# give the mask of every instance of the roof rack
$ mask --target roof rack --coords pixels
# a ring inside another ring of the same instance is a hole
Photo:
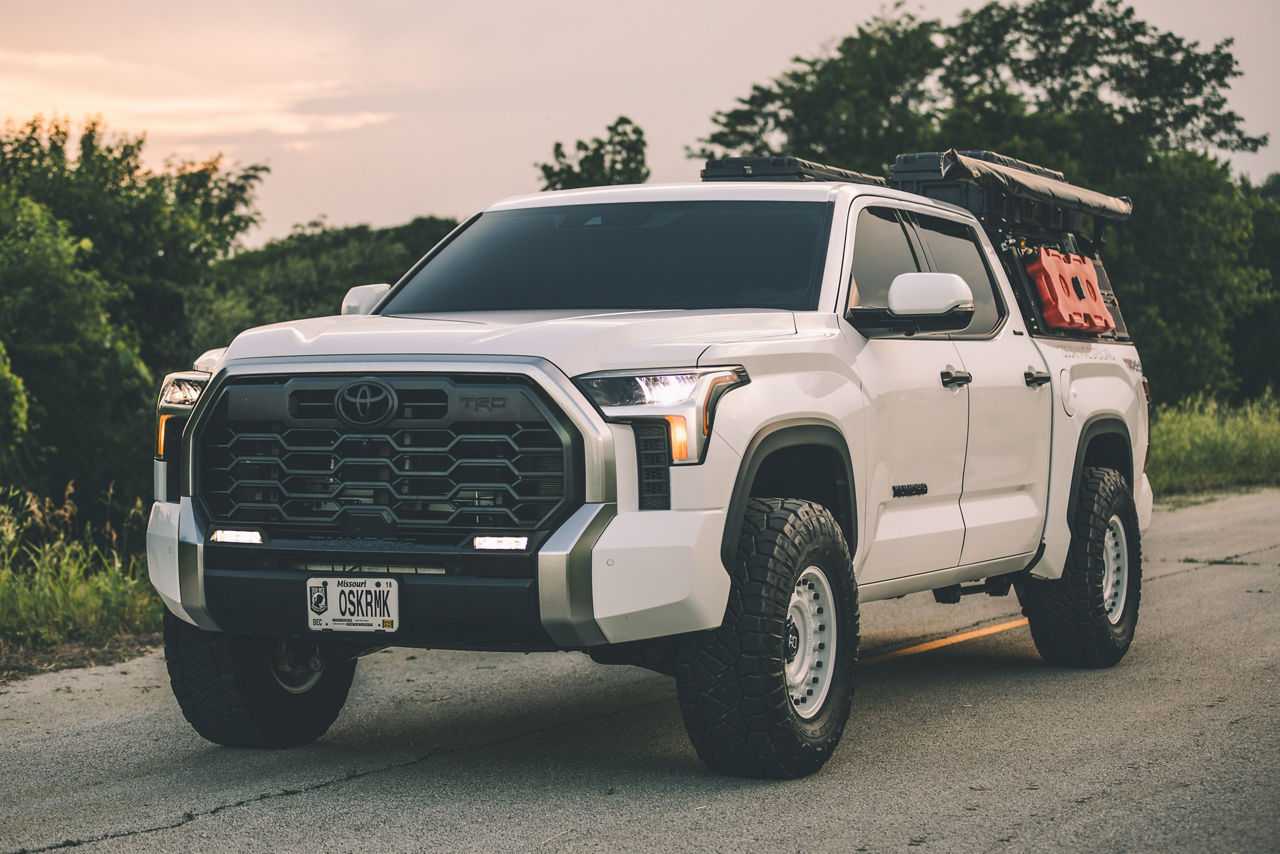
[[[730,157],[719,159],[708,159],[701,175],[703,182],[728,181],[795,181],[799,182],[828,181],[886,186],[886,181],[882,178],[789,156],[760,157]]]

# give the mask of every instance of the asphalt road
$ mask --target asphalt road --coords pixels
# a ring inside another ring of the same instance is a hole
[[[276,753],[223,749],[204,742],[185,724],[170,694],[159,653],[116,666],[67,671],[0,686],[0,851],[57,849],[79,844],[92,851],[682,850],[753,851],[1280,851],[1280,489],[1176,509],[1160,508],[1145,541],[1146,575],[1137,638],[1126,659],[1110,670],[1083,672],[1042,666],[1024,626],[864,666],[844,742],[824,771],[806,780],[779,782],[721,778],[701,766],[684,735],[671,680],[638,668],[598,666],[580,654],[513,655],[392,650],[362,660],[347,708],[323,740],[306,748]],[[976,628],[1000,626],[1018,617],[1015,598],[966,597],[962,605],[938,605],[926,594],[864,607],[864,659]]]

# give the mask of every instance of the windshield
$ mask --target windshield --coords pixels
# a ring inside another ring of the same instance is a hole
[[[751,307],[802,310],[816,309],[831,213],[825,202],[729,201],[670,202],[600,204],[533,208],[485,213],[419,267],[379,313],[402,314],[533,309],[682,309]]]

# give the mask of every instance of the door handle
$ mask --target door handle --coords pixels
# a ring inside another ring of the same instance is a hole
[[[945,370],[941,372],[941,380],[943,388],[949,388],[953,386],[968,385],[972,380],[972,375],[964,371],[957,371]]]
[[[1051,376],[1048,372],[1043,372],[1028,370],[1024,372],[1024,382],[1029,387],[1036,388],[1050,382]]]

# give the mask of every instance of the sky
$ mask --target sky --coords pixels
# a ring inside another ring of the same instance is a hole
[[[686,158],[684,150],[712,131],[711,115],[789,68],[793,57],[821,55],[883,8],[880,0],[818,0],[790,5],[752,0],[661,0],[624,4],[603,0],[418,2],[301,0],[230,0],[216,4],[103,0],[0,0],[0,119],[22,124],[36,114],[68,118],[77,128],[87,116],[101,115],[110,131],[147,137],[145,155],[155,168],[172,158],[201,160],[220,153],[232,164],[266,163],[272,170],[257,194],[262,220],[246,241],[254,246],[322,215],[330,225],[396,225],[421,215],[465,217],[500,198],[540,189],[535,162],[550,161],[553,142],[599,137],[616,117],[625,114],[645,130],[652,181],[696,180],[699,164]],[[1229,36],[1244,76],[1236,80],[1229,100],[1251,134],[1271,133],[1274,143],[1258,154],[1231,156],[1233,168],[1258,180],[1280,169],[1280,101],[1273,90],[1280,79],[1280,15],[1263,0],[1129,0],[1141,19],[1207,46]],[[950,23],[978,0],[912,0],[906,8]]]

